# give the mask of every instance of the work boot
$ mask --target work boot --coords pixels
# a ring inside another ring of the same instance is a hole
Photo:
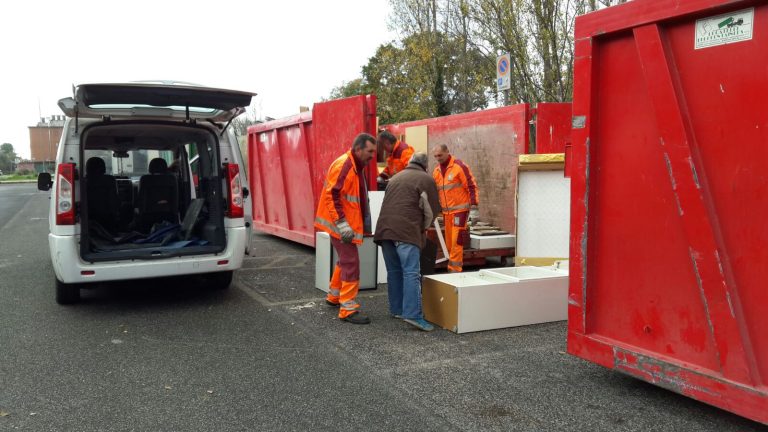
[[[327,299],[325,299],[325,303],[329,306],[335,307],[339,307],[340,305],[340,303],[335,303]]]
[[[341,318],[342,321],[346,321],[355,324],[370,324],[371,321],[369,317],[358,311],[353,313],[349,315],[344,318]]]
[[[425,320],[423,319],[404,319],[405,322],[414,326],[423,331],[428,332],[432,331],[434,330],[434,326]]]

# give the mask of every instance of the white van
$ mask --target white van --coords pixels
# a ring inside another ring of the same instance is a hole
[[[56,301],[62,305],[77,302],[86,283],[197,274],[214,288],[227,288],[231,282],[234,270],[240,268],[251,240],[251,208],[244,163],[236,138],[228,126],[250,104],[253,93],[209,88],[187,84],[138,82],[123,84],[88,84],[75,87],[73,97],[61,99],[58,104],[67,116],[58,150],[54,177],[47,173],[40,174],[37,185],[40,190],[52,190],[49,218],[49,249],[56,277]]]

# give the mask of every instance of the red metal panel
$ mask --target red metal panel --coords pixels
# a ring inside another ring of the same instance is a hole
[[[764,75],[768,61],[768,6],[764,2],[695,0],[667,1],[640,0],[578,18],[576,32],[572,185],[571,268],[568,352],[764,423],[768,423],[768,319],[762,310],[768,303],[763,263],[768,257],[768,233],[763,222],[768,218],[768,179],[763,166],[767,157],[768,85]],[[696,20],[737,11],[754,6],[753,39],[699,50],[694,48]]]
[[[305,132],[311,129],[311,116],[308,112],[296,116],[251,126],[248,131],[250,178],[252,197],[254,228],[279,236],[306,244],[313,244],[314,238],[313,218],[314,208],[308,216],[313,200],[312,184],[309,180],[307,167],[309,163],[307,141],[312,139]]]
[[[314,247],[314,217],[319,194],[328,168],[332,161],[351,148],[354,137],[361,132],[375,133],[376,96],[357,96],[349,98],[316,104],[312,112],[251,126],[248,131],[249,162],[253,212],[253,224],[256,229]],[[368,168],[369,184],[375,185],[375,169]]]
[[[572,110],[571,103],[537,103],[535,111],[535,153],[539,154],[556,153],[565,153],[566,143],[571,142],[571,130]]]
[[[529,107],[527,103],[511,106],[391,125],[385,127],[396,135],[404,135],[407,128],[426,125],[428,129],[428,147],[430,151],[435,145],[446,144],[453,155],[465,162],[469,166],[476,178],[480,192],[480,206],[481,216],[490,220],[503,229],[514,233],[516,228],[516,167],[519,154],[524,154],[529,140]],[[435,163],[431,157],[429,170],[434,169]]]
[[[349,150],[355,137],[364,132],[376,136],[376,96],[369,95],[367,96],[358,96],[317,104],[313,107],[313,122],[316,147],[314,159],[319,165],[314,174],[315,186],[319,189],[322,185],[325,175],[330,164],[344,152]],[[375,190],[377,173],[376,161],[372,160],[366,170],[366,176],[370,190]]]

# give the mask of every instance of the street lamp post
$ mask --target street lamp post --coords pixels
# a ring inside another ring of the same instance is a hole
[[[53,118],[49,117],[48,128],[48,152],[46,156],[46,160],[44,163],[44,170],[49,173],[49,169],[48,162],[50,160],[51,150],[51,133],[52,119]]]

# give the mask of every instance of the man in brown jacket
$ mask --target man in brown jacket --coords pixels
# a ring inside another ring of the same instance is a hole
[[[437,189],[433,179],[426,171],[429,157],[424,153],[415,153],[405,169],[389,181],[376,227],[374,238],[375,242],[381,245],[387,270],[388,293],[390,312],[392,316],[403,319],[408,323],[424,331],[430,331],[435,328],[423,318],[421,294],[420,253],[426,242],[425,230],[432,224],[434,219],[441,211]]]

